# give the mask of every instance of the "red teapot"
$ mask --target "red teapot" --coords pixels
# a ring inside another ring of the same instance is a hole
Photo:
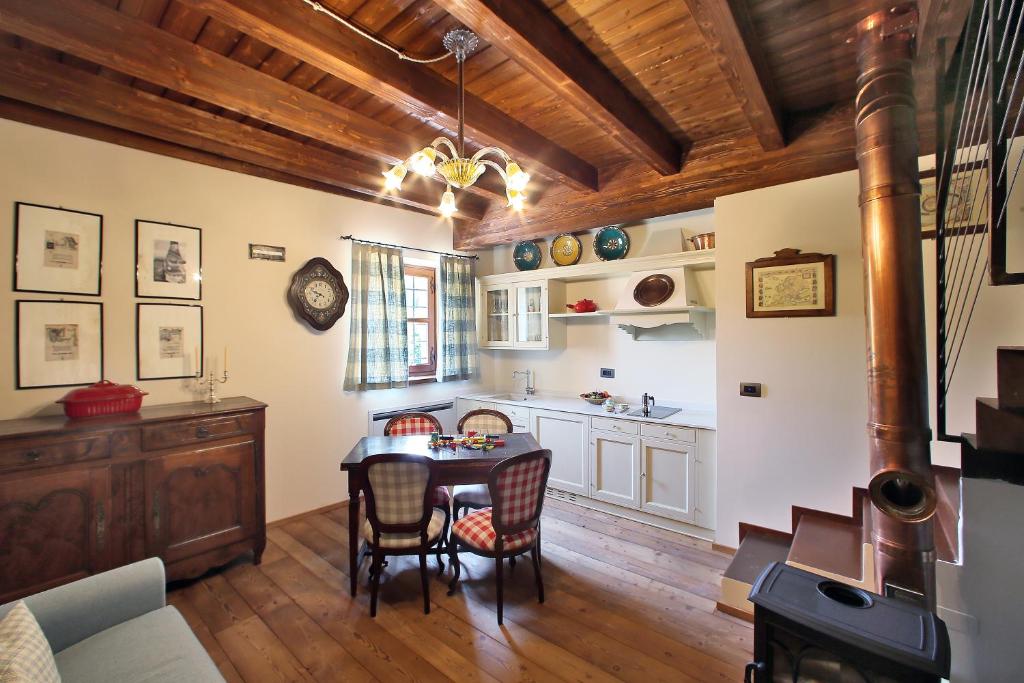
[[[582,299],[573,304],[567,304],[567,308],[577,313],[581,313],[596,312],[598,309],[597,304],[593,301],[589,299]]]

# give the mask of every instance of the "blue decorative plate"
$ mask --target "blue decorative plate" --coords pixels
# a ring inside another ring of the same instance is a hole
[[[529,241],[524,241],[516,244],[513,253],[513,260],[515,265],[519,271],[527,271],[537,269],[540,265],[542,257],[542,252],[539,246],[533,242]]]
[[[595,235],[593,247],[595,254],[600,260],[605,261],[622,259],[627,255],[630,247],[630,241],[628,236],[620,227],[610,226],[600,229]]]

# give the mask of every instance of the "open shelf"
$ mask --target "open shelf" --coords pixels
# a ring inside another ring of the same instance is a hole
[[[651,315],[666,314],[688,312],[711,312],[713,309],[707,307],[695,306],[687,307],[661,308],[653,308],[649,309],[624,311],[617,313],[611,310],[599,310],[595,312],[583,313],[555,313],[549,314],[549,318],[565,319],[580,318],[609,317],[614,314],[615,315],[629,316],[636,315]]]
[[[574,318],[583,318],[606,317],[611,315],[612,311],[608,310],[599,310],[594,312],[580,313],[571,312],[561,313],[555,313],[549,314],[549,318],[569,319]]]

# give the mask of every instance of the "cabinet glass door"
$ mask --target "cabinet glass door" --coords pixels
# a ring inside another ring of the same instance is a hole
[[[547,307],[545,300],[545,291],[542,284],[521,286],[516,289],[516,346],[542,346],[546,340]]]
[[[485,344],[496,346],[511,345],[511,325],[510,288],[496,288],[486,290],[484,300],[486,316]]]

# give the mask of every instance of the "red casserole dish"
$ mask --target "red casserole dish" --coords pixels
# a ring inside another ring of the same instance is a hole
[[[74,419],[119,414],[127,414],[137,412],[141,407],[142,399],[147,393],[131,385],[121,385],[104,380],[89,386],[75,389],[56,402],[62,404],[67,417]]]

